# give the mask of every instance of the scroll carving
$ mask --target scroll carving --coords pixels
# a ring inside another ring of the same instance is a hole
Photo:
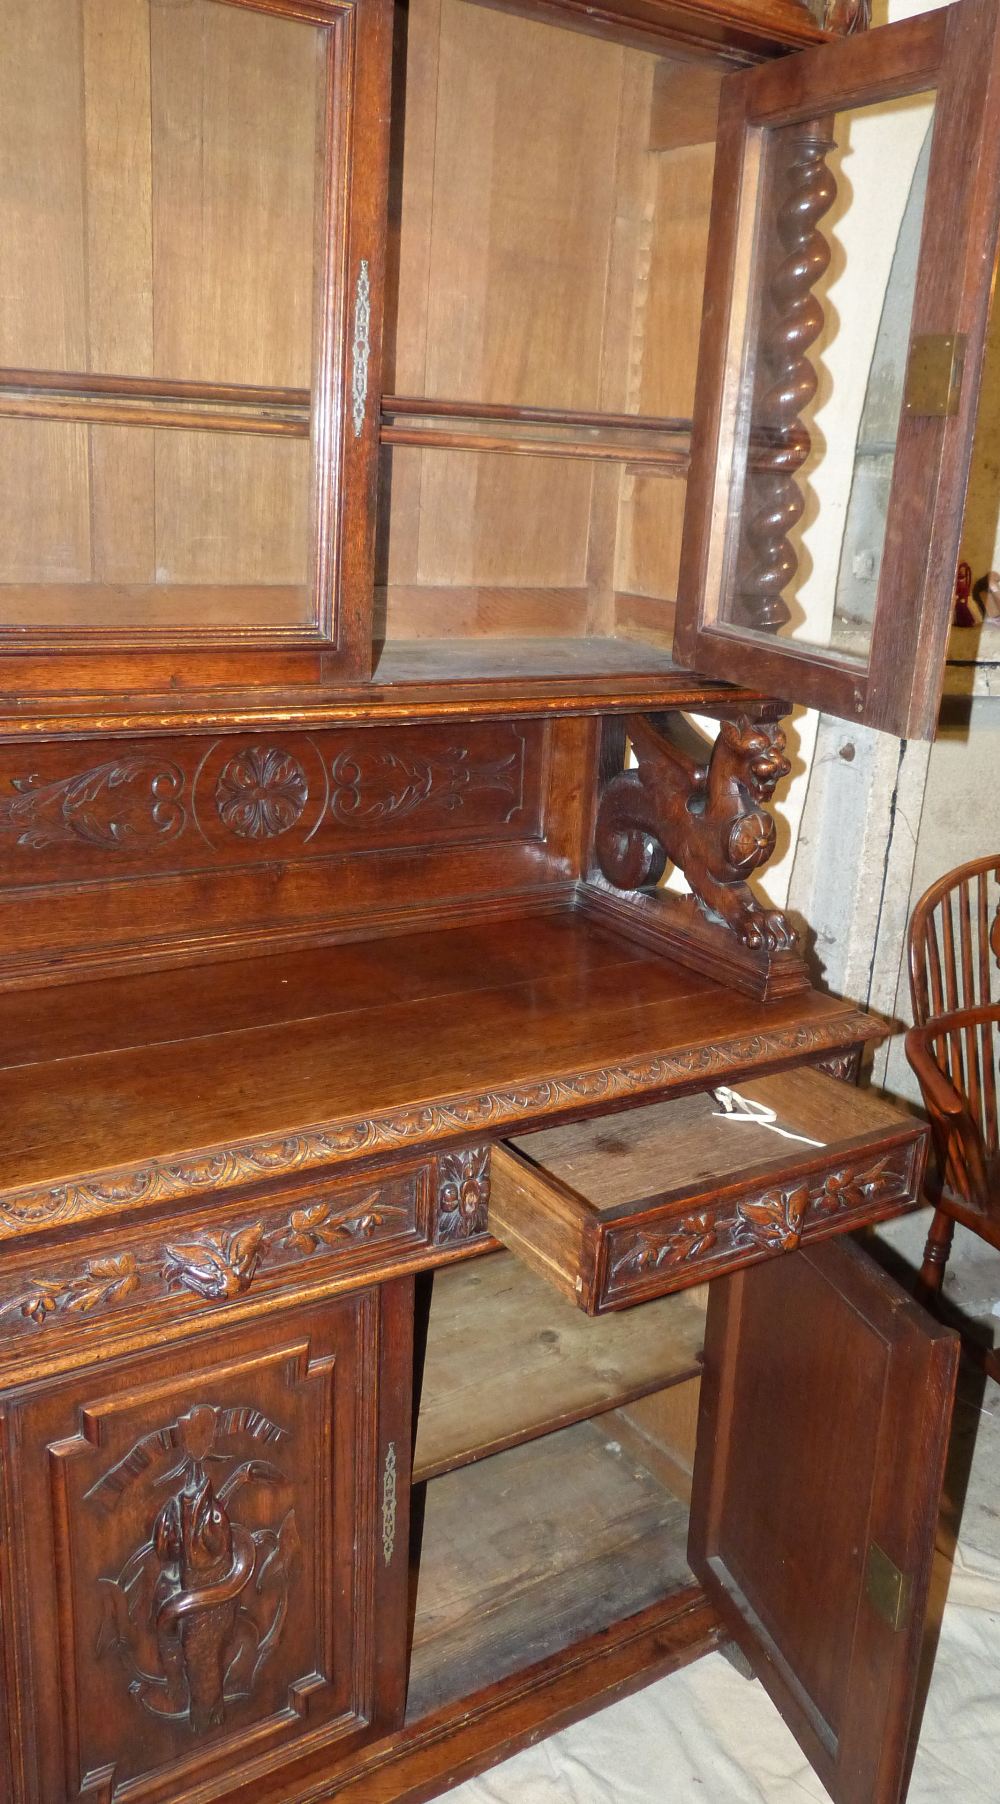
[[[469,1239],[487,1231],[490,1188],[490,1148],[485,1146],[444,1154],[438,1159],[438,1207],[435,1237],[438,1244]]]
[[[655,888],[669,861],[681,869],[706,914],[728,926],[747,948],[774,951],[792,948],[797,937],[786,916],[757,902],[745,879],[773,854],[776,835],[774,821],[766,807],[778,782],[791,771],[780,726],[749,720],[723,721],[714,746],[691,733],[697,749],[680,743],[679,730],[669,717],[631,717],[627,725],[638,766],[613,778],[601,798],[594,845],[600,869],[609,882],[623,889]]]
[[[406,756],[397,750],[353,749],[343,752],[332,762],[331,816],[342,825],[376,825],[401,819],[432,803],[450,811],[461,808],[465,793],[494,789],[510,795],[512,806],[507,818],[520,806],[524,763],[518,752],[496,762],[470,762],[468,750],[460,747],[434,759]]]
[[[707,1209],[657,1227],[641,1229],[612,1237],[608,1269],[608,1289],[616,1290],[629,1280],[653,1272],[703,1261],[710,1266],[742,1253],[792,1251],[810,1228],[841,1212],[859,1216],[871,1207],[903,1197],[908,1191],[913,1157],[909,1147],[901,1153],[885,1155],[872,1164],[859,1168],[847,1166],[792,1186],[775,1186],[740,1200],[732,1210]]]
[[[35,774],[10,779],[16,796],[0,799],[0,831],[13,830],[21,847],[42,849],[53,845],[76,843],[111,851],[138,844],[149,845],[178,836],[186,825],[186,814],[180,800],[184,784],[184,773],[171,762],[137,755],[107,762],[46,783]]]
[[[830,247],[817,225],[836,199],[836,183],[824,160],[834,143],[826,119],[787,128],[774,136],[774,154],[784,158],[778,180],[784,184],[774,218],[775,264],[768,282],[759,342],[757,384],[753,404],[744,529],[736,577],[736,621],[757,630],[775,634],[791,617],[783,596],[798,568],[798,556],[790,537],[806,505],[797,475],[810,453],[811,439],[802,417],[817,390],[817,374],[807,352],[823,330],[824,312],[813,291],[830,264]]]
[[[259,1673],[279,1641],[287,1615],[290,1583],[300,1549],[294,1510],[275,1503],[289,1489],[285,1473],[271,1460],[258,1457],[260,1439],[282,1439],[281,1428],[251,1419],[252,1413],[200,1405],[150,1438],[158,1448],[176,1447],[181,1457],[163,1481],[177,1484],[156,1512],[148,1538],[131,1553],[116,1577],[101,1579],[104,1611],[96,1649],[98,1657],[114,1652],[125,1669],[130,1697],[153,1715],[185,1723],[198,1734],[223,1724],[227,1705],[251,1696]],[[110,1507],[135,1479],[146,1475],[152,1459],[148,1440],[140,1444],[87,1498]],[[240,1504],[246,1506],[247,1522],[240,1521]]]

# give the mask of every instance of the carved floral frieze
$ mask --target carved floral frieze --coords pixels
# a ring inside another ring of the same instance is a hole
[[[286,1175],[412,1144],[426,1145],[549,1115],[583,1103],[601,1103],[669,1088],[673,1083],[715,1079],[723,1073],[834,1048],[848,1037],[854,1042],[877,1037],[881,1030],[871,1017],[859,1011],[829,1024],[798,1024],[557,1077],[456,1096],[447,1101],[311,1126],[281,1137],[266,1137],[163,1159],[152,1159],[118,1170],[58,1184],[24,1186],[0,1196],[0,1225],[14,1230],[112,1214],[122,1207],[173,1201],[203,1192],[229,1190],[264,1177]]]
[[[908,1145],[859,1168],[846,1165],[829,1174],[810,1177],[794,1185],[774,1185],[741,1200],[733,1207],[703,1209],[658,1225],[632,1230],[613,1231],[608,1235],[607,1290],[611,1295],[657,1272],[696,1263],[709,1268],[741,1255],[795,1250],[806,1235],[830,1217],[841,1213],[862,1216],[874,1207],[909,1196],[913,1175],[913,1145]]]
[[[350,1202],[318,1201],[258,1219],[225,1233],[200,1230],[167,1243],[128,1249],[75,1264],[68,1262],[5,1282],[0,1290],[0,1321],[20,1320],[42,1326],[52,1318],[89,1315],[141,1293],[149,1297],[185,1291],[210,1302],[224,1301],[246,1294],[262,1268],[291,1266],[322,1251],[389,1238],[415,1228],[415,1192],[411,1183],[408,1194],[397,1184],[391,1201],[382,1186],[354,1197]]]
[[[473,807],[472,822],[490,831],[524,814],[528,748],[538,738],[532,729],[509,723],[478,723],[466,729],[464,741],[452,742],[436,727],[298,734],[247,743],[189,741],[171,748],[171,758],[146,745],[113,759],[88,764],[85,746],[76,752],[78,768],[64,768],[75,758],[71,746],[58,751],[58,773],[10,773],[0,777],[0,837],[8,832],[25,852],[72,846],[121,855],[191,836],[220,853],[265,856],[270,842],[295,832],[293,844],[342,831],[390,836],[398,824],[426,816],[436,836],[460,828]]]
[[[95,1651],[98,1659],[115,1657],[124,1671],[123,1695],[154,1716],[184,1725],[196,1735],[224,1724],[228,1706],[251,1696],[260,1672],[280,1642],[289,1607],[289,1591],[302,1549],[293,1508],[288,1508],[289,1478],[272,1457],[261,1458],[261,1439],[272,1449],[287,1437],[281,1426],[203,1403],[153,1433],[88,1494],[88,1502],[105,1505],[141,1480],[151,1518],[147,1537],[132,1549],[118,1573],[100,1579],[103,1609]],[[174,1484],[165,1499],[150,1483],[149,1441],[159,1449],[175,1449],[180,1457],[162,1482]]]

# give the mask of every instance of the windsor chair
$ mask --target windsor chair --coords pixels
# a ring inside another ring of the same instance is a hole
[[[1000,1248],[1000,1132],[997,1113],[997,1058],[1000,1045],[1000,980],[996,976],[1000,954],[1000,857],[993,855],[965,864],[946,874],[927,890],[916,905],[909,930],[909,966],[914,1025],[905,1038],[907,1057],[917,1076],[930,1118],[937,1156],[939,1189],[920,1276],[921,1289],[928,1299],[940,1293],[957,1221]]]

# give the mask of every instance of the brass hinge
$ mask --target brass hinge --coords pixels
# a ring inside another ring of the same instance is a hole
[[[873,1607],[894,1632],[898,1632],[903,1626],[909,1611],[912,1584],[910,1577],[902,1572],[876,1543],[871,1542],[868,1552],[866,1583],[867,1596]]]
[[[907,370],[904,394],[905,412],[911,416],[932,417],[948,417],[957,413],[962,382],[966,344],[965,334],[926,334],[915,337],[912,343]]]

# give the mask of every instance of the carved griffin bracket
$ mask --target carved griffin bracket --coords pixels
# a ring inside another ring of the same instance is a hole
[[[713,746],[678,716],[634,716],[625,723],[638,765],[613,777],[602,794],[596,823],[595,848],[599,868],[608,882],[623,890],[654,889],[669,862],[680,868],[707,917],[724,923],[750,951],[781,952],[794,946],[797,935],[785,915],[758,902],[745,880],[774,853],[775,823],[766,806],[778,782],[789,773],[784,734],[778,725],[744,718],[723,721]]]

